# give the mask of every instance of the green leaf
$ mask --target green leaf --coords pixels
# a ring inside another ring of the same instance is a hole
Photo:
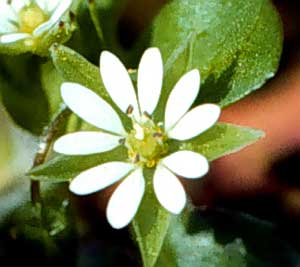
[[[244,266],[251,267],[276,266],[292,266],[296,266],[299,259],[299,253],[280,236],[278,234],[278,228],[270,222],[264,221],[247,214],[221,209],[196,209],[189,207],[186,212],[177,217],[173,217],[170,223],[161,252],[155,267],[179,267],[183,266],[194,267],[240,267]]]
[[[142,202],[136,215],[132,223],[132,229],[133,235],[138,244],[141,254],[144,265],[144,267],[153,267],[160,253],[171,219],[173,216],[161,206],[156,198],[153,188],[152,181],[153,173],[153,169],[146,169],[144,172],[144,176],[147,182],[145,193]]]
[[[130,120],[127,115],[122,112],[111,99],[106,90],[101,80],[99,68],[89,62],[82,56],[71,49],[61,45],[55,45],[51,47],[51,55],[53,63],[57,70],[65,81],[75,82],[87,87],[92,90],[98,94],[106,101],[110,104],[119,115],[125,127],[128,129],[130,124]]]
[[[18,125],[35,134],[40,134],[45,125],[49,122],[49,112],[47,99],[42,89],[40,78],[40,70],[39,72],[40,59],[30,55],[22,55],[20,56],[1,56],[0,61],[0,92],[2,97],[2,101],[5,107],[13,119]]]
[[[225,155],[236,152],[244,147],[253,143],[264,136],[264,134],[262,131],[249,128],[242,127],[230,124],[222,123],[217,123],[217,124],[202,134],[188,141],[184,142],[172,141],[170,148],[172,151],[183,150],[192,150],[202,154],[210,161],[214,160]]]
[[[246,258],[245,260],[246,251],[245,247],[241,239],[236,238],[236,239],[223,245],[217,242],[214,235],[214,230],[209,224],[204,228],[196,231],[192,229],[196,225],[192,225],[189,218],[192,214],[189,212],[179,216],[173,217],[168,231],[165,240],[160,256],[155,267],[179,267],[183,266],[196,267],[246,267]],[[202,222],[196,222],[197,226]]]
[[[66,81],[75,82],[87,87],[93,90],[106,100],[108,96],[105,90],[102,83],[99,72],[99,68],[89,62],[82,56],[73,50],[65,46],[56,44],[52,46],[50,50],[53,63],[56,68],[61,75]]]
[[[114,150],[98,154],[80,156],[76,156],[56,155],[51,159],[44,164],[34,168],[30,170],[27,176],[32,179],[35,180],[47,181],[57,183],[55,182],[60,182],[69,181],[80,173],[85,170],[107,162],[114,161],[124,161],[127,157],[127,150],[122,146],[115,148]]]
[[[156,114],[162,113],[169,92],[181,76],[188,71],[195,68],[200,70],[202,78],[202,85],[198,103],[210,102],[225,106],[237,101],[254,90],[260,88],[265,81],[274,75],[277,69],[282,47],[282,28],[279,17],[269,0],[252,0],[246,2],[242,0],[225,1],[215,0],[189,0],[185,1],[175,0],[165,6],[153,23],[152,46],[158,46],[161,50],[165,64],[164,92],[160,102],[160,107]]]
[[[53,65],[51,61],[47,61],[47,62],[41,65],[41,83],[44,91],[47,97],[49,108],[50,119],[51,117],[58,112],[62,101],[60,95],[60,87],[64,80],[63,80],[61,76],[58,72]]]

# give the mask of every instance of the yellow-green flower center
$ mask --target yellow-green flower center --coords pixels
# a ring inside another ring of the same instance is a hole
[[[19,31],[26,33],[31,33],[40,25],[45,22],[49,19],[47,14],[38,6],[34,4],[32,4],[32,5],[24,7],[19,13],[20,27]]]
[[[167,137],[159,126],[155,125],[151,119],[148,119],[144,124],[134,123],[133,126],[133,130],[131,131],[126,139],[125,144],[128,149],[128,155],[132,162],[145,166],[150,168],[155,166],[157,163],[168,151]]]

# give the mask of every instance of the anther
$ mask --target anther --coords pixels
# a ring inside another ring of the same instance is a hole
[[[119,143],[120,145],[124,145],[125,143],[125,138],[121,138],[120,140],[119,138]]]
[[[59,24],[58,24],[60,28],[63,28],[65,24],[63,21],[59,21]]]
[[[145,112],[144,110],[143,115],[149,119],[152,119],[151,115],[146,111]]]
[[[140,161],[140,157],[139,154],[136,154],[134,158],[133,163],[138,163]]]
[[[128,115],[132,114],[133,110],[134,109],[132,105],[129,105],[126,111],[127,116]]]
[[[156,133],[153,133],[153,137],[155,138],[159,138],[163,137],[163,134],[158,132],[154,132]]]

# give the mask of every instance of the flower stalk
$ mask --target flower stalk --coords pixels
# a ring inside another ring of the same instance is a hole
[[[48,127],[45,128],[43,136],[41,141],[39,145],[39,149],[34,159],[33,163],[33,167],[37,167],[45,162],[50,149],[54,141],[58,136],[61,131],[62,126],[65,125],[66,120],[70,117],[71,111],[64,105],[63,105]],[[31,180],[30,190],[31,192],[31,201],[33,205],[41,204],[42,200],[41,196],[40,183],[39,181]]]

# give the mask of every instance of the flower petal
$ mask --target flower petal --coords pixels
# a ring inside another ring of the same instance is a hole
[[[76,177],[72,180],[69,187],[70,191],[78,195],[83,195],[90,194],[105,188],[111,185],[126,176],[134,167],[132,164],[123,162],[109,162],[92,168],[85,171],[81,173]]]
[[[8,31],[3,31],[2,25],[5,24],[11,24],[11,22],[16,23],[16,25],[19,19],[17,14],[13,8],[12,8],[11,4],[7,4],[7,1],[2,1],[4,0],[0,1],[0,26],[0,32],[3,33]],[[16,26],[13,28],[17,28]]]
[[[50,16],[50,21],[54,22],[55,23],[61,18],[64,13],[68,10],[72,3],[72,0],[61,0],[58,5],[53,11],[53,13],[51,17]]]
[[[138,69],[138,76],[137,80],[138,90],[138,96],[140,108],[142,113],[146,111],[147,113],[151,115],[155,109],[157,105],[160,96],[162,84],[163,74],[163,64],[160,52],[158,48],[148,48],[144,53],[141,59]]]
[[[204,104],[194,108],[184,115],[174,127],[168,133],[168,137],[179,140],[186,140],[196,136],[200,134],[208,129],[215,124],[219,117],[220,113],[220,107],[216,105],[212,104]]]
[[[102,51],[100,58],[100,71],[103,83],[108,93],[112,99],[121,110],[125,113],[127,112],[129,106],[133,107],[133,114],[138,121],[140,116],[138,104],[134,88],[127,70],[118,58],[113,54],[107,51]]]
[[[153,184],[155,193],[159,202],[160,202],[162,206],[172,213],[178,214],[182,211],[185,206],[186,202],[186,195],[184,189],[182,185],[175,175],[166,168],[160,165],[158,165],[156,170],[154,174]]]
[[[19,41],[27,38],[31,36],[30,34],[24,33],[12,33],[8,34],[5,34],[0,36],[0,43],[10,43]]]
[[[118,229],[122,228],[128,225],[135,215],[137,211],[145,190],[145,183],[143,175],[141,169],[137,169],[128,176],[117,188],[113,193],[108,203],[106,213],[108,221],[114,229]]]
[[[35,0],[38,5],[43,11],[49,13],[47,14],[52,14],[59,4],[60,0],[50,0],[52,1],[46,0]]]
[[[41,35],[53,27],[53,25],[57,22],[54,22],[50,20],[49,20],[46,22],[41,24],[36,28],[35,29],[32,33],[33,36],[37,36]]]
[[[200,82],[200,75],[198,70],[195,69],[182,76],[175,86],[171,92],[166,105],[165,116],[165,130],[167,131],[171,129],[189,109],[195,100],[199,92]]]
[[[36,36],[38,36],[42,34],[52,28],[58,21],[62,16],[68,9],[70,6],[72,2],[72,0],[64,0],[59,3],[59,5],[55,8],[54,12],[48,21],[40,25],[33,31],[33,35]]]
[[[209,168],[209,165],[207,159],[202,155],[198,153],[190,151],[178,151],[162,159],[162,164],[166,166],[166,167],[177,175],[181,176],[185,178],[198,178],[204,175],[208,172]]]
[[[66,134],[58,139],[54,144],[53,148],[56,152],[69,155],[85,155],[104,152],[112,149],[118,146],[119,144],[120,137],[114,135],[98,132],[76,132],[74,133]]]
[[[119,117],[112,107],[95,93],[81,85],[76,83],[71,83],[63,83],[61,87],[61,94],[64,101],[72,111],[73,111],[80,117],[91,124],[100,128],[120,135],[124,135],[125,131],[123,127]]]
[[[30,2],[31,1],[25,0],[14,0],[9,4],[11,8],[12,8],[16,15],[17,14],[26,6],[29,6]],[[6,2],[8,2],[7,0]]]
[[[7,21],[3,19],[0,22],[0,34],[6,34],[10,33],[9,34],[18,32],[18,28],[14,25],[8,21]],[[0,15],[1,17],[1,13]]]

